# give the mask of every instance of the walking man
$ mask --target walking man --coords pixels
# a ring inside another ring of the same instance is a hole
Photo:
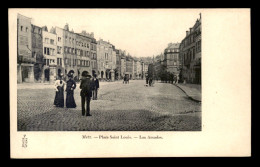
[[[80,87],[81,91],[80,93],[81,97],[82,109],[82,116],[85,116],[85,112],[87,109],[86,116],[91,116],[90,113],[90,101],[92,96],[92,92],[93,88],[92,87],[93,83],[92,82],[91,77],[88,73],[87,71],[83,71],[82,74],[81,82],[80,83]],[[85,103],[86,105],[86,110],[85,107]]]
[[[92,81],[93,87],[93,100],[97,100],[97,95],[99,87],[99,81],[96,77],[98,76],[95,74],[94,73],[94,77]]]

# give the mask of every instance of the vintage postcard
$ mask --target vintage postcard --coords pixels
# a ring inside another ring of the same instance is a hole
[[[251,156],[251,84],[250,61],[251,57],[250,46],[250,9],[112,9],[9,9],[9,15],[10,111],[11,158],[78,158],[101,157],[190,157],[213,156]]]

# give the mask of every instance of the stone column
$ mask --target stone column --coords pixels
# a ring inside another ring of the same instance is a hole
[[[17,64],[17,83],[22,83],[22,77],[21,68],[21,64]]]
[[[111,74],[111,81],[113,82],[115,78],[115,74],[114,70],[110,70]]]
[[[34,81],[34,65],[33,64],[29,64],[28,67],[29,67],[28,76],[28,82],[33,83]]]
[[[49,74],[50,79],[50,83],[54,83],[56,79],[56,68],[54,67],[50,67],[50,76]]]

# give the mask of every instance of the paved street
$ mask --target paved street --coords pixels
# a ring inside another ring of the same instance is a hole
[[[201,130],[201,104],[190,100],[180,88],[168,83],[164,83],[156,82],[154,87],[144,87],[145,80],[130,80],[130,84],[124,84],[120,81],[114,82],[100,82],[100,88],[97,101],[91,101],[91,117],[83,117],[81,114],[81,103],[79,94],[80,90],[77,86],[74,96],[77,105],[76,109],[56,108],[53,104],[55,92],[53,85],[43,84],[18,84],[18,130],[21,131],[188,131],[192,130],[197,131]]]

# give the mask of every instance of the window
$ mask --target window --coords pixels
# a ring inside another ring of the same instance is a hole
[[[47,65],[49,65],[49,59],[47,59]]]
[[[46,38],[45,39],[45,43],[48,43],[48,40],[50,39]]]
[[[57,47],[57,54],[61,54],[62,47],[58,46]]]
[[[68,37],[66,36],[65,36],[65,37],[66,42]]]
[[[71,37],[69,37],[69,41],[71,44]]]
[[[61,42],[61,37],[58,37],[58,41]]]
[[[44,47],[44,54],[49,55],[50,55],[50,48],[48,48]]]
[[[83,56],[83,50],[80,51],[80,56]]]
[[[54,44],[54,40],[52,38],[50,41],[50,44]]]
[[[72,38],[72,43],[74,43],[74,38]]]
[[[41,34],[41,29],[38,29],[38,34]]]
[[[89,44],[87,44],[87,48],[89,48]]]
[[[22,27],[21,25],[20,30],[23,31],[23,26]]]
[[[26,32],[28,32],[28,27],[26,27]]]

